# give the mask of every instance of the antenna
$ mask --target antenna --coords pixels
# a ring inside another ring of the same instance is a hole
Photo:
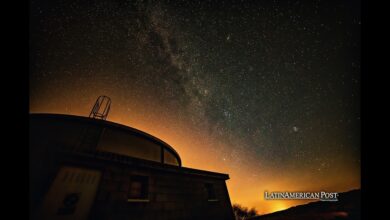
[[[109,97],[102,95],[98,97],[95,103],[89,116],[91,118],[106,120],[107,117],[109,112],[111,103],[111,99]]]

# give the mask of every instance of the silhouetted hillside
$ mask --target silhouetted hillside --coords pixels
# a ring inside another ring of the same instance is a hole
[[[327,202],[321,201],[313,202],[303,205],[296,206],[285,210],[251,218],[251,220],[305,220],[337,220],[341,219],[350,220],[360,220],[361,190],[360,189],[347,192],[339,193],[339,201],[335,202]]]

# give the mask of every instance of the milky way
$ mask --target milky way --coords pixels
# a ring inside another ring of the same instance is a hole
[[[264,213],[277,210],[262,199],[262,190],[316,190],[323,189],[343,191],[360,187],[360,5],[354,1],[341,1],[337,3],[316,0],[311,2],[286,1],[58,1],[43,2],[32,0],[30,10],[30,111],[87,115],[95,99],[103,93],[113,99],[112,112],[107,119],[144,130],[166,141],[179,151],[185,166],[229,173],[231,178],[227,183],[232,201],[255,207]],[[277,206],[284,209],[293,204],[286,204]]]

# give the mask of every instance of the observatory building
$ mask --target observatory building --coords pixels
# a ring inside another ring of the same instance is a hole
[[[229,175],[219,173],[182,167],[180,156],[171,146],[159,139],[139,130],[106,120],[110,107],[111,100],[105,96],[100,96],[96,102],[89,117],[54,114],[30,114],[30,219],[59,219],[64,220],[71,219],[78,220],[95,219],[99,220],[130,219],[162,219],[166,220],[185,219],[227,219],[235,219],[225,181],[229,179]]]

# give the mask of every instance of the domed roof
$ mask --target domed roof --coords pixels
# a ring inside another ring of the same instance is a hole
[[[30,131],[41,133],[36,137],[45,137],[46,142],[67,147],[74,147],[87,144],[94,145],[97,151],[102,151],[114,153],[122,155],[174,165],[181,166],[181,160],[179,154],[169,145],[156,137],[137,129],[113,122],[91,118],[79,116],[59,114],[49,114],[35,113],[30,115]]]

